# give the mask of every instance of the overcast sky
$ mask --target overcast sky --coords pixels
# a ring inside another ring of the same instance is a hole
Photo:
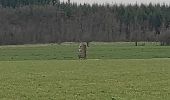
[[[159,3],[163,4],[161,3],[170,4],[170,0],[70,0],[71,2],[84,3],[90,3],[90,4],[94,3],[98,3],[103,4],[104,3],[108,3],[112,4],[116,3],[120,4],[119,3],[127,4],[129,3],[133,4],[137,2],[138,3],[142,3],[147,4],[151,2],[154,3]],[[69,1],[67,0],[59,0],[62,1]]]

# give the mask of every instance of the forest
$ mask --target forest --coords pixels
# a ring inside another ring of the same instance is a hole
[[[138,42],[142,41],[147,42],[161,42],[161,45],[170,45],[170,6],[166,4],[151,4],[151,3],[147,5],[143,4],[128,5],[118,4],[111,5],[107,4],[79,4],[67,2],[61,2],[58,0],[0,0],[0,45],[9,45],[24,44],[47,43],[52,43],[73,42],[89,42],[93,41],[98,42],[119,42],[123,41],[130,42]]]

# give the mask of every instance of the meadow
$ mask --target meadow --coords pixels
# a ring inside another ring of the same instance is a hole
[[[161,58],[170,58],[170,46],[159,46],[159,44],[157,43],[146,43],[146,45],[144,46],[140,46],[144,43],[139,43],[139,46],[138,46],[134,46],[134,43],[123,42],[119,43],[120,42],[114,43],[98,43],[92,42],[94,43],[91,43],[89,48],[87,48],[87,51],[88,59],[142,59]],[[64,43],[60,45],[54,44],[48,44],[32,45],[4,46],[0,46],[0,61],[12,61],[31,60],[76,60],[78,59],[77,55],[78,51],[78,43]]]
[[[157,44],[153,43],[146,44],[146,46],[140,46],[136,47],[131,43],[92,43],[88,49],[88,60],[77,60],[77,52],[78,44],[73,43],[66,43],[61,45],[54,44],[34,45],[5,46],[0,46],[0,100],[170,100],[170,51],[169,53],[170,47],[166,46],[158,46]]]

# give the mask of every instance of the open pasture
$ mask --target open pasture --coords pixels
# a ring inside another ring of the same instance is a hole
[[[116,100],[170,100],[170,59],[158,59],[138,60],[118,59],[116,60],[85,60],[80,61],[76,60],[63,60],[55,61],[57,60],[25,61],[0,61],[0,99],[3,100],[112,100],[112,96]]]
[[[92,43],[88,49],[88,60],[77,60],[77,52],[78,44],[70,44],[66,43],[61,45],[54,44],[36,45],[3,46],[0,47],[0,100],[169,100],[170,98],[170,47],[166,46],[158,46],[154,43],[149,43],[144,46],[136,46],[132,43]]]
[[[121,42],[123,43],[91,43],[89,48],[87,50],[87,58],[90,59],[141,59],[160,58],[170,58],[170,46],[158,46],[158,43],[146,43],[146,46],[134,46],[134,43],[126,43]],[[76,60],[78,59],[77,55],[78,51],[78,44],[76,43],[64,43],[60,45],[54,44],[34,45],[29,45],[9,46],[1,46],[0,49],[0,61],[12,61],[31,60]],[[139,43],[139,45],[141,44],[143,43]]]

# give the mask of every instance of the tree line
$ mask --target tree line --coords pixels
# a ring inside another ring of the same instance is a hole
[[[170,28],[169,30],[170,22],[170,6],[165,4],[152,4],[146,5],[142,4],[130,5],[132,4],[126,5],[121,4],[119,5],[116,4],[112,5],[105,5],[95,4],[91,5],[87,4],[66,3],[60,2],[57,0],[0,0],[0,45],[11,44],[16,44],[39,43],[51,43],[74,42],[78,42],[83,41],[87,42],[96,41],[108,42],[121,41],[136,41],[134,42],[143,41],[160,41],[162,45],[170,45]]]
[[[0,0],[0,4],[1,6],[6,8],[7,7],[13,8],[25,6],[30,5],[49,5],[50,4],[55,5],[59,3],[59,0]]]

